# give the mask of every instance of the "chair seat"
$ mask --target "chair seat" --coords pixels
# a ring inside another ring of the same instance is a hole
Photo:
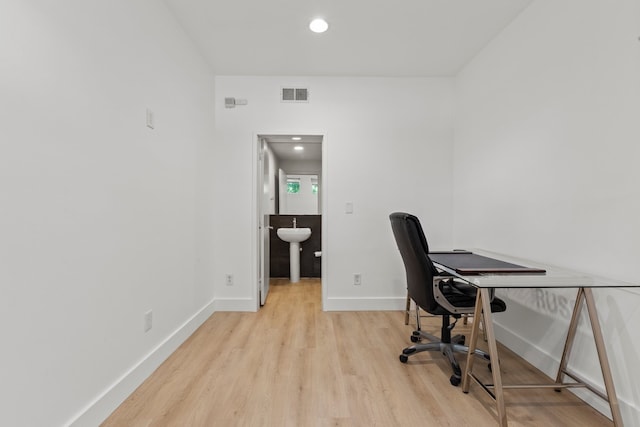
[[[468,283],[452,279],[444,281],[440,285],[443,294],[448,301],[455,307],[472,309],[475,307],[477,288]],[[493,313],[502,312],[506,311],[506,303],[501,299],[494,297],[491,303],[491,309]],[[437,315],[447,315],[453,313],[438,305],[434,310],[427,310],[430,314]]]
[[[460,307],[475,308],[475,298],[471,298],[458,296],[453,296],[450,298],[448,298],[453,305]],[[506,303],[499,298],[495,297],[491,302],[491,310],[493,313],[497,313],[506,311]],[[430,314],[437,315],[452,315],[449,311],[441,307],[438,307],[434,310],[428,311]]]

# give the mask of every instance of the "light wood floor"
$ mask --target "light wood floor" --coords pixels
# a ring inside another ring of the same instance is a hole
[[[450,368],[440,353],[421,353],[404,365],[397,360],[401,350],[408,345],[412,327],[404,325],[402,312],[321,312],[321,283],[316,279],[304,279],[296,284],[274,280],[266,305],[256,313],[216,312],[106,420],[103,426],[408,426],[416,424],[432,426],[493,426],[497,423],[493,403],[475,384],[466,396],[460,388],[449,385]],[[509,426],[609,426],[611,422],[568,392],[557,393],[551,390],[506,390]],[[501,347],[501,359],[504,382],[541,382],[544,377],[532,367]],[[437,319],[424,319],[423,329],[439,333]],[[469,329],[459,322],[458,333]],[[479,368],[485,363],[478,360],[475,365]]]

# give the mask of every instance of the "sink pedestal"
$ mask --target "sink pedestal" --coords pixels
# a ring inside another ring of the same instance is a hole
[[[295,283],[299,282],[300,278],[300,242],[290,242],[290,282]]]
[[[300,242],[307,240],[311,234],[311,228],[281,228],[277,230],[277,234],[281,240],[289,243],[290,247],[290,282],[295,283],[299,282],[300,278]]]

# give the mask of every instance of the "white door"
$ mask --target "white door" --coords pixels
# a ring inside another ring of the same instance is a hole
[[[260,304],[264,306],[269,290],[269,280],[270,274],[269,267],[270,255],[269,246],[270,232],[269,217],[270,195],[268,183],[269,181],[269,161],[266,148],[266,142],[263,138],[259,138],[258,149],[259,149],[258,182],[258,212],[259,224],[258,261],[258,280],[260,292]]]
[[[286,172],[280,168],[278,175],[279,197],[279,209],[278,213],[281,215],[288,214],[287,199],[287,181]]]

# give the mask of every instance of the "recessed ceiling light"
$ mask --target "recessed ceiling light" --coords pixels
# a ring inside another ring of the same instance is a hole
[[[305,150],[304,149],[304,147],[299,145],[297,146],[296,147],[295,145],[294,150],[299,151]]]
[[[299,141],[303,138],[299,137],[292,137],[291,139],[294,141]]]
[[[309,25],[310,30],[316,33],[322,33],[328,30],[328,24],[324,19],[318,18],[313,20],[312,20]]]

